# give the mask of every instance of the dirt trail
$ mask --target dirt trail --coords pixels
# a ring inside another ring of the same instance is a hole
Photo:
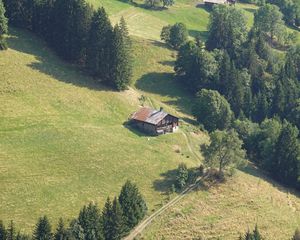
[[[196,158],[197,159],[200,161],[202,160],[200,158],[195,151],[193,150],[188,137],[184,131],[182,129],[181,132],[183,135],[185,139],[189,150]]]
[[[140,234],[141,234],[144,229],[149,225],[150,225],[153,220],[154,220],[163,213],[178,202],[186,195],[197,187],[200,180],[199,178],[196,182],[197,183],[192,184],[186,189],[173,199],[165,205],[148,217],[135,228],[128,236],[123,239],[126,240],[132,240]]]

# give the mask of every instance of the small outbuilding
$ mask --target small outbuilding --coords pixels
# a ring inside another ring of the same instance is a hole
[[[160,110],[157,110],[146,107],[142,107],[140,110],[132,114],[130,120],[133,125],[143,131],[152,135],[158,135],[162,134],[175,132],[178,129],[179,125],[179,118],[170,114],[165,112],[161,107]]]

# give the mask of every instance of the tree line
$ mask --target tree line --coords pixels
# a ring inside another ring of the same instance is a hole
[[[176,77],[191,93],[195,94],[195,100],[191,111],[203,128],[211,132],[211,146],[204,147],[207,165],[211,167],[218,167],[221,174],[224,169],[240,165],[244,162],[246,156],[268,172],[276,179],[283,183],[300,189],[300,145],[299,141],[300,113],[300,45],[294,44],[293,35],[286,31],[283,15],[276,5],[264,4],[254,13],[254,26],[248,31],[245,17],[242,11],[234,7],[223,5],[214,6],[210,16],[208,40],[204,43],[198,38],[193,41],[188,41],[185,25],[178,23],[172,26],[167,26],[162,29],[161,38],[178,52],[175,68]],[[287,49],[285,54],[273,48]],[[230,154],[231,158],[227,158]]]
[[[262,237],[262,236],[257,225],[256,225],[253,231],[248,230],[244,235],[240,235],[239,240],[262,240],[267,238]],[[296,229],[294,234],[290,240],[300,240],[300,231],[297,229]]]
[[[253,3],[261,5],[263,5],[267,3],[273,4],[278,6],[283,14],[284,14],[284,19],[287,24],[298,27],[300,26],[300,2],[297,0],[239,0],[242,2],[249,3]]]
[[[77,218],[73,219],[67,226],[61,217],[56,228],[53,232],[51,224],[47,216],[40,217],[35,226],[32,236],[18,232],[13,221],[10,222],[7,227],[0,220],[0,240],[81,240],[120,240],[130,232],[144,217],[147,211],[146,203],[138,189],[137,186],[129,181],[127,181],[123,186],[117,199],[116,196],[112,201],[108,197],[102,211],[97,204],[91,203],[82,208]]]
[[[81,67],[86,68],[91,75],[97,80],[118,90],[125,90],[130,83],[132,74],[132,66],[131,43],[125,21],[122,17],[121,22],[113,27],[104,8],[101,8],[95,11],[91,6],[83,0],[4,0],[4,5],[6,9],[6,16],[9,20],[10,24],[16,27],[28,29],[42,37],[57,54],[66,61],[77,64]],[[0,4],[0,20],[1,18],[1,8],[2,4]],[[1,30],[0,35],[1,37],[3,32],[8,32]]]

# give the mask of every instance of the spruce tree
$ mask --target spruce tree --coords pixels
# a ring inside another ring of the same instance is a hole
[[[66,229],[65,228],[64,223],[62,218],[60,218],[59,221],[56,231],[54,235],[54,240],[67,240],[68,238],[68,234]]]
[[[75,219],[71,221],[70,226],[68,230],[68,238],[71,240],[85,240],[85,237],[84,230],[77,219]]]
[[[297,187],[300,189],[299,177],[300,167],[300,144],[298,139],[299,133],[298,129],[290,123],[286,121],[284,121],[283,127],[277,143],[275,147],[275,151],[274,158],[272,162],[273,166],[271,174],[277,179],[291,186]]]
[[[102,212],[103,224],[103,230],[105,239],[112,239],[113,234],[113,230],[112,211],[112,204],[109,197],[108,197],[105,204],[104,208]]]
[[[116,197],[115,197],[113,201],[112,208],[112,240],[121,240],[125,235],[125,234],[127,231],[125,224],[123,213],[123,211],[119,202]]]
[[[300,233],[299,229],[296,229],[293,237],[292,240],[300,240]]]
[[[32,18],[33,16],[34,0],[4,0],[4,4],[7,12],[6,16],[8,17],[10,24],[15,25],[13,26],[20,27],[30,29],[31,29]]]
[[[111,56],[110,58],[112,35],[112,27],[109,19],[107,14],[103,8],[99,8],[94,14],[92,18],[91,25],[89,33],[87,49],[87,67],[92,75],[101,81],[105,82],[109,82],[110,74],[110,68]]]
[[[15,240],[16,236],[16,232],[14,222],[11,220],[8,226],[7,231],[7,238],[5,239],[10,240]]]
[[[111,75],[111,85],[120,91],[123,90],[127,89],[127,88],[130,83],[131,78],[132,74],[132,61],[130,56],[130,52],[128,46],[128,36],[124,35],[125,34],[119,26],[120,25],[116,25],[114,29],[112,41],[111,58],[111,67],[110,71]]]
[[[102,218],[100,210],[97,205],[91,203],[87,206],[84,206],[80,212],[78,219],[80,227],[81,226],[82,227],[85,238],[85,240],[99,240],[104,239],[103,232]]]
[[[219,92],[224,95],[228,95],[228,85],[232,79],[231,72],[232,66],[230,57],[226,50],[222,55],[221,62],[220,60],[219,75],[219,80],[220,82],[218,88]]]
[[[4,5],[2,1],[3,0],[0,0],[0,50],[4,50],[8,48],[7,47],[6,41],[4,37],[4,33],[5,35],[8,31],[8,24],[7,26],[8,21],[6,17],[5,16],[5,10]]]
[[[36,240],[52,240],[52,234],[51,225],[47,217],[48,216],[40,217],[35,227],[33,235],[33,239]]]
[[[132,183],[129,181],[127,181],[122,188],[119,197],[119,201],[123,211],[124,215],[125,223],[127,227],[127,229],[131,229],[138,224],[139,221],[142,220],[145,215],[147,211],[147,207],[145,202],[136,185]]]
[[[52,23],[54,27],[53,31],[52,42],[53,46],[59,55],[66,60],[83,64],[85,62],[86,54],[86,42],[90,25],[92,14],[92,8],[83,0],[61,0],[59,1],[55,1],[53,9],[53,16]]]
[[[6,240],[7,238],[7,232],[5,226],[2,221],[1,219],[0,221],[0,240]]]
[[[256,225],[254,230],[253,233],[253,239],[256,240],[262,240],[261,234],[260,233],[258,229],[258,226]]]

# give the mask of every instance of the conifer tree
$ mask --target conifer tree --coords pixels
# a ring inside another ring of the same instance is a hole
[[[296,229],[293,237],[292,240],[300,240],[300,233],[299,229]]]
[[[71,221],[70,226],[68,230],[68,236],[70,239],[71,240],[83,240],[85,239],[84,230],[77,219],[75,219]]]
[[[33,239],[36,240],[51,240],[52,238],[52,234],[51,225],[47,217],[48,216],[40,217],[35,227],[33,235]]]
[[[127,231],[125,224],[123,213],[123,211],[119,202],[116,197],[115,197],[113,201],[112,208],[112,232],[113,234],[111,239],[114,240],[121,240],[125,235],[125,234]]]
[[[84,63],[86,56],[86,42],[90,25],[92,14],[92,8],[83,0],[61,0],[59,1],[55,1],[54,6],[53,13],[53,23],[52,23],[55,27],[53,30],[53,46],[61,57],[69,61],[80,63]]]
[[[120,20],[120,24],[119,25],[122,35],[124,39],[124,43],[128,51],[130,51],[130,49],[132,44],[131,40],[129,36],[129,32],[128,29],[127,24],[123,16],[122,16]]]
[[[255,228],[253,232],[253,236],[254,240],[262,240],[262,238],[260,232],[259,232],[257,224],[256,224]]]
[[[7,238],[5,239],[10,240],[15,240],[16,236],[16,232],[14,222],[11,220],[8,226],[7,231]]]
[[[276,84],[274,93],[273,102],[273,107],[272,111],[280,116],[282,116],[285,111],[286,101],[285,96],[285,92],[284,87],[282,83],[281,79],[278,79],[275,84]]]
[[[7,232],[5,226],[2,221],[1,219],[0,221],[0,240],[6,240],[7,238]]]
[[[5,10],[4,5],[2,1],[3,0],[0,0],[0,50],[3,50],[7,49],[7,45],[5,40],[4,35],[5,34],[8,32],[8,27],[7,22],[8,24],[7,18],[5,16]]]
[[[113,30],[109,19],[107,14],[103,8],[99,8],[94,14],[92,18],[91,25],[89,33],[87,49],[87,67],[92,75],[101,81],[108,83],[110,80],[111,65],[112,35]]]
[[[26,28],[31,29],[31,26],[33,14],[34,0],[4,0],[4,4],[7,12],[6,16],[8,17],[10,24],[14,25],[14,26]]]
[[[105,239],[112,239],[113,233],[113,225],[112,214],[113,216],[112,209],[112,204],[109,197],[108,197],[105,204],[104,208],[102,212],[103,224],[103,230]]]
[[[85,240],[99,240],[104,239],[103,232],[102,218],[100,210],[97,205],[91,203],[87,206],[84,206],[80,212],[78,219],[80,227],[81,226],[82,227],[85,238]]]
[[[290,123],[286,121],[284,121],[283,127],[277,143],[275,147],[275,151],[274,158],[272,162],[273,165],[272,170],[272,175],[277,179],[283,182],[292,186],[300,188],[299,178],[300,166],[300,144],[298,139],[299,133],[298,129]]]
[[[122,188],[121,192],[119,196],[119,201],[123,211],[124,215],[125,223],[127,227],[127,229],[132,229],[145,215],[147,211],[147,207],[145,202],[138,189],[137,186],[129,181],[127,181]]]
[[[59,221],[54,237],[54,240],[67,240],[68,238],[68,234],[66,228],[65,230],[65,226],[62,218],[60,218]]]
[[[121,91],[126,89],[130,83],[131,78],[132,74],[132,61],[130,53],[130,48],[129,37],[123,27],[123,29],[117,24],[114,29],[112,41],[111,62],[112,63],[111,68],[111,78],[112,84],[117,90]]]

